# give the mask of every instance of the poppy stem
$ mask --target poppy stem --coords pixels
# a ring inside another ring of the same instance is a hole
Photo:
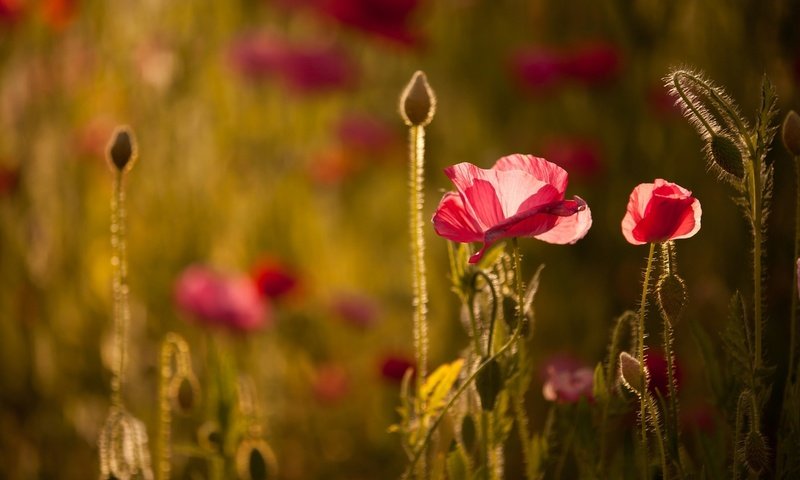
[[[762,201],[760,181],[761,166],[758,155],[753,152],[751,156],[751,161],[746,163],[748,170],[751,213],[753,236],[753,271],[754,293],[754,368],[757,372],[761,368],[762,356],[762,216],[761,207]]]
[[[796,372],[795,357],[797,329],[798,278],[797,269],[795,265],[792,266],[793,275],[790,318],[790,344],[788,362],[786,387],[795,379]],[[795,218],[794,259],[795,263],[800,256],[800,156],[794,156],[795,170],[795,181],[796,195]]]
[[[115,170],[112,189],[111,214],[111,227],[110,225],[112,254],[111,262],[112,266],[112,284],[114,339],[114,350],[116,355],[112,369],[111,390],[111,402],[114,407],[122,407],[122,391],[124,383],[124,374],[127,358],[127,336],[130,313],[128,302],[126,235],[125,225],[126,221],[125,196],[122,171]]]
[[[427,307],[427,292],[424,255],[425,249],[422,213],[424,202],[423,188],[424,172],[425,131],[422,125],[412,125],[409,129],[410,179],[410,194],[409,198],[410,208],[410,226],[412,273],[413,303],[414,310],[413,317],[414,340],[416,371],[416,383],[418,390],[423,383],[427,373],[428,341],[428,328],[426,319]],[[426,407],[422,399],[418,399],[417,411],[422,412]],[[420,478],[424,478],[424,465],[421,470]]]
[[[643,456],[643,478],[647,478],[648,463],[647,440],[647,419],[646,415],[647,405],[646,395],[647,389],[647,376],[645,372],[645,360],[644,356],[645,346],[645,319],[650,279],[656,243],[651,241],[644,278],[638,318],[638,327],[637,358],[639,362],[641,383],[639,392],[640,392],[641,439]]]

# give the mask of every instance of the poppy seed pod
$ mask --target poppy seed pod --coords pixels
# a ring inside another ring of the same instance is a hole
[[[137,145],[132,130],[127,126],[121,126],[116,129],[112,135],[107,148],[107,156],[110,162],[118,171],[123,172],[130,170],[136,158],[137,152]]]
[[[421,71],[416,71],[401,94],[399,110],[404,122],[409,126],[425,126],[430,123],[435,113],[436,107],[436,97],[428,82],[425,74]]]
[[[783,123],[781,132],[782,140],[786,149],[794,156],[800,156],[800,116],[796,112],[792,110],[786,116]]]

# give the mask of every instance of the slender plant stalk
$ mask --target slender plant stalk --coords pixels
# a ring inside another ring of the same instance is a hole
[[[111,232],[112,262],[113,277],[112,281],[114,340],[116,358],[112,368],[111,391],[111,401],[113,407],[122,407],[122,393],[125,382],[124,378],[127,359],[127,337],[130,318],[130,311],[128,301],[127,266],[126,233],[125,225],[126,221],[125,196],[123,182],[123,173],[115,170],[114,175],[111,208]]]
[[[751,162],[746,162],[748,170],[751,212],[753,223],[753,270],[754,292],[754,337],[755,351],[754,366],[755,370],[759,370],[762,359],[762,292],[761,288],[762,278],[762,242],[761,219],[762,215],[761,208],[760,163],[758,156],[754,155]]]
[[[644,352],[645,332],[645,319],[647,304],[647,297],[649,290],[649,286],[656,243],[650,243],[647,265],[644,278],[638,318],[638,329],[637,358],[640,365],[640,376],[641,380],[639,397],[640,397],[641,432],[640,431],[642,445],[643,457],[643,478],[647,478],[648,461],[647,440],[647,424],[646,411],[647,407],[646,394],[647,388],[646,381]]]
[[[570,412],[571,414],[572,425],[559,455],[555,470],[554,477],[556,480],[560,480],[562,478],[563,470],[567,457],[572,448],[577,428],[577,421],[575,418],[575,412]]]
[[[533,464],[533,460],[531,457],[531,452],[529,446],[530,442],[529,423],[524,403],[524,392],[514,392],[513,397],[513,406],[515,419],[524,461],[526,476],[524,477],[528,480],[533,480],[530,476],[530,469]],[[525,348],[521,344],[520,349]]]
[[[178,391],[170,392],[170,386],[173,379],[187,380],[196,378],[191,371],[189,347],[185,340],[177,334],[170,332],[166,336],[162,344],[160,362],[159,399],[159,440],[157,473],[159,480],[168,480],[170,476],[171,464],[171,449],[172,395],[179,395]]]
[[[674,338],[673,333],[673,329],[669,319],[665,317],[663,320],[663,325],[664,329],[663,333],[664,349],[667,362],[668,388],[669,395],[668,406],[669,410],[668,415],[669,428],[672,434],[671,441],[671,445],[676,455],[676,463],[679,469],[679,473],[683,476],[683,471],[680,458],[679,445],[678,411],[677,400],[677,393],[675,381],[675,355],[673,351]],[[674,252],[674,244],[671,242],[665,242],[661,244],[662,254],[662,265],[664,270],[664,274],[668,276],[678,272],[673,272]]]
[[[660,424],[656,415],[657,407],[653,397],[646,392],[644,392],[641,396],[646,398],[647,407],[651,412],[651,422],[655,431],[656,442],[659,449],[660,459],[662,471],[662,479],[669,479],[669,473],[665,448],[663,440],[663,433]]]

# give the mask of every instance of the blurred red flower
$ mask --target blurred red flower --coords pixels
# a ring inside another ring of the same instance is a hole
[[[62,31],[74,18],[77,12],[78,0],[44,0],[41,4],[41,10],[44,21],[53,31]]]
[[[379,367],[381,376],[386,380],[395,383],[400,383],[408,370],[410,369],[413,373],[416,367],[414,360],[407,356],[403,355],[389,354],[380,359]]]
[[[351,387],[350,378],[347,371],[340,365],[333,363],[327,363],[317,367],[313,377],[312,390],[315,399],[322,404],[332,404],[337,403],[343,399],[349,392]]]
[[[224,327],[237,332],[248,332],[257,330],[270,324],[272,320],[267,306],[250,278],[243,276],[225,276],[205,266],[194,265],[185,269],[175,284],[175,300],[179,308],[188,313],[204,324],[216,327]]]
[[[379,307],[374,300],[362,294],[348,293],[340,293],[330,302],[330,307],[333,313],[343,322],[354,327],[365,329],[373,326],[377,323],[380,313]]]
[[[599,147],[596,142],[590,139],[580,138],[559,137],[551,139],[545,143],[542,149],[544,156],[554,163],[569,171],[573,174],[586,179],[591,179],[597,176],[600,172],[602,168],[602,162]]]
[[[621,70],[622,63],[620,51],[615,45],[602,41],[593,41],[578,45],[567,51],[563,57],[562,70],[565,75],[575,80],[588,85],[595,85],[609,82],[617,77]]]
[[[256,286],[261,295],[273,299],[283,298],[297,289],[299,282],[297,275],[292,269],[276,258],[267,257],[257,262],[252,271],[252,276]]]
[[[301,93],[323,92],[352,87],[356,82],[358,74],[356,66],[345,52],[332,45],[322,44],[292,44],[270,35],[262,34],[250,34],[238,39],[231,44],[229,51],[229,60],[233,69],[245,78],[254,81],[269,79],[278,79],[291,90]]]
[[[543,396],[546,400],[561,403],[577,403],[583,396],[591,401],[593,390],[593,369],[570,357],[559,355],[550,358],[545,364],[545,380],[542,391]]]
[[[542,158],[520,154],[503,157],[490,169],[482,169],[468,163],[462,163],[446,168],[445,173],[455,184],[457,191],[445,193],[433,218],[434,227],[438,235],[453,241],[462,243],[483,242],[483,248],[469,259],[470,263],[476,263],[493,243],[504,238],[521,237],[533,237],[553,244],[571,244],[584,237],[591,226],[591,213],[584,201],[577,196],[572,200],[565,200],[568,175],[564,169]]]
[[[644,183],[637,186],[630,195],[626,214],[622,221],[622,232],[628,242],[637,245],[654,242],[662,242],[668,240],[690,238],[700,230],[702,213],[700,202],[692,196],[692,192],[678,185],[662,179],[656,179],[654,183]]]
[[[652,394],[658,393],[665,398],[669,396],[669,384],[667,366],[667,359],[662,351],[652,349],[648,349],[645,355],[645,365],[649,373],[648,391]],[[674,374],[676,391],[682,382],[682,371],[676,360],[674,364],[675,369]]]
[[[512,76],[517,79],[520,85],[533,92],[542,92],[548,90],[563,80],[562,58],[557,52],[537,47],[520,50],[512,54],[510,61],[510,68]]]
[[[0,24],[11,26],[17,23],[22,17],[24,13],[24,2],[20,0],[0,0]]]
[[[340,119],[336,128],[338,139],[345,148],[366,154],[376,154],[385,151],[396,143],[396,131],[384,121],[376,117],[363,114],[349,114]]]
[[[19,183],[19,173],[18,169],[2,166],[0,166],[0,197],[11,193],[15,191]]]

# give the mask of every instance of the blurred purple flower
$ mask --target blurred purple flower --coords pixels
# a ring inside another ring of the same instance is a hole
[[[648,349],[645,355],[645,364],[649,372],[649,379],[648,390],[652,395],[657,393],[665,398],[669,396],[669,385],[667,367],[667,360],[662,351],[654,349]],[[682,380],[682,371],[676,360],[674,364],[675,387],[677,390]]]
[[[273,257],[266,257],[257,262],[252,271],[252,276],[256,286],[261,295],[273,299],[273,300],[285,297],[293,292],[297,291],[299,284],[299,279],[295,272],[281,261]]]
[[[559,137],[548,140],[545,144],[542,150],[542,155],[571,173],[579,177],[587,179],[591,179],[597,176],[600,172],[602,168],[602,162],[599,147],[596,142],[590,139],[576,137],[572,138],[568,137]]]
[[[511,55],[510,66],[511,73],[521,86],[534,93],[547,91],[563,80],[563,69],[561,56],[554,51],[538,47],[533,47],[519,50]]]
[[[291,90],[301,93],[323,92],[353,87],[358,77],[356,66],[344,52],[334,46],[322,44],[292,44],[273,36],[265,34],[251,34],[242,37],[233,42],[229,51],[229,60],[233,69],[245,78],[255,82],[270,79],[278,79]]]
[[[412,374],[416,367],[414,360],[408,356],[400,354],[388,354],[381,358],[379,365],[381,377],[386,380],[393,383],[400,383],[402,380],[407,370],[411,369]]]
[[[606,83],[614,79],[621,73],[622,59],[619,49],[613,44],[602,41],[591,41],[577,46],[566,52],[563,57],[562,72],[571,78],[588,85],[593,85]]]
[[[374,300],[364,295],[352,293],[340,293],[330,302],[330,307],[334,314],[343,322],[354,327],[364,329],[371,327],[377,322],[380,314],[378,306]]]
[[[193,316],[203,324],[216,327],[224,327],[237,332],[249,332],[268,326],[272,321],[267,305],[250,279],[245,276],[225,276],[204,266],[194,265],[185,269],[175,284],[175,300],[179,308]]]
[[[350,378],[345,368],[338,364],[334,363],[327,363],[317,367],[313,377],[312,390],[315,399],[322,404],[335,404],[342,400],[349,392],[351,388]]]
[[[545,377],[542,393],[546,400],[561,403],[577,403],[583,396],[592,401],[593,381],[593,369],[571,357],[563,355],[557,355],[546,361],[544,369]]]

